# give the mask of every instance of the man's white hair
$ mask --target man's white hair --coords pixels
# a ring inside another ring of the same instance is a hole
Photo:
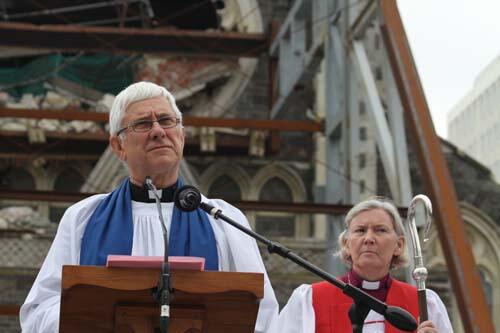
[[[153,98],[160,96],[164,96],[169,103],[172,109],[180,120],[182,125],[182,114],[176,104],[175,99],[169,91],[163,87],[151,82],[142,81],[130,85],[119,93],[115,98],[112,105],[109,116],[109,123],[110,127],[109,130],[111,135],[116,135],[118,131],[123,127],[122,122],[126,110],[132,103],[143,100]]]

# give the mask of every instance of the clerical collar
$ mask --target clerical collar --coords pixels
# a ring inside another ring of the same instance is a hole
[[[154,193],[144,187],[138,186],[130,182],[131,188],[131,198],[133,201],[149,203],[154,203],[155,201]],[[157,193],[161,200],[161,202],[173,202],[174,194],[176,190],[176,185],[172,185],[172,186],[165,188],[157,190]]]
[[[354,270],[350,270],[348,273],[341,278],[344,282],[348,283],[363,290],[372,296],[380,300],[385,302],[387,295],[389,289],[392,282],[392,279],[389,274],[388,274],[378,281],[367,281],[358,275]]]
[[[365,280],[360,276],[353,270],[350,270],[347,274],[347,278],[349,283],[359,288],[367,290],[373,290],[388,289],[391,281],[390,275],[388,274],[381,279],[377,281],[369,281]]]

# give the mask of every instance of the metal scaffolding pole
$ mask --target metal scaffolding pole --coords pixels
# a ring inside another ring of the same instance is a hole
[[[434,129],[430,113],[414,62],[395,0],[380,0],[382,17],[384,21],[382,30],[389,57],[398,85],[399,91],[414,142],[415,148],[427,190],[436,208],[436,223],[441,244],[446,259],[450,277],[460,311],[465,332],[471,332],[494,333],[494,327],[481,282],[480,275],[470,246],[465,231],[465,226],[460,210],[453,182],[451,178],[447,163],[443,155],[440,142]]]

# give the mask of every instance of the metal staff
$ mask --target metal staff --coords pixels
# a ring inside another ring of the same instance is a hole
[[[425,281],[428,275],[428,271],[424,265],[420,243],[416,225],[416,208],[419,203],[423,204],[424,210],[425,210],[424,217],[425,228],[424,231],[424,242],[428,241],[428,234],[432,220],[432,205],[430,200],[427,196],[419,194],[413,198],[408,208],[407,220],[409,224],[409,229],[412,241],[414,260],[414,268],[412,274],[417,286],[420,321],[421,322],[428,320],[428,316]]]

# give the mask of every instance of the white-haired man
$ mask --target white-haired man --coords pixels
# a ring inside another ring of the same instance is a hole
[[[21,326],[24,333],[58,332],[59,319],[61,270],[63,265],[105,265],[108,254],[140,255],[145,256],[162,255],[164,250],[161,227],[154,201],[143,185],[147,176],[151,178],[154,185],[161,190],[161,203],[166,226],[169,233],[169,254],[179,256],[196,256],[205,257],[207,270],[251,272],[261,272],[265,274],[264,297],[260,304],[255,332],[265,332],[277,315],[278,305],[255,241],[232,227],[210,217],[200,209],[190,213],[183,212],[174,207],[172,201],[174,190],[180,186],[179,171],[184,145],[184,129],[182,125],[182,115],[176,105],[173,96],[164,88],[149,82],[140,82],[131,85],[117,95],[110,112],[110,145],[118,157],[128,166],[129,176],[112,193],[95,195],[79,202],[67,209],[61,221],[54,241],[20,313]],[[221,209],[224,213],[248,227],[248,222],[239,210],[221,200],[210,200],[211,204]]]

